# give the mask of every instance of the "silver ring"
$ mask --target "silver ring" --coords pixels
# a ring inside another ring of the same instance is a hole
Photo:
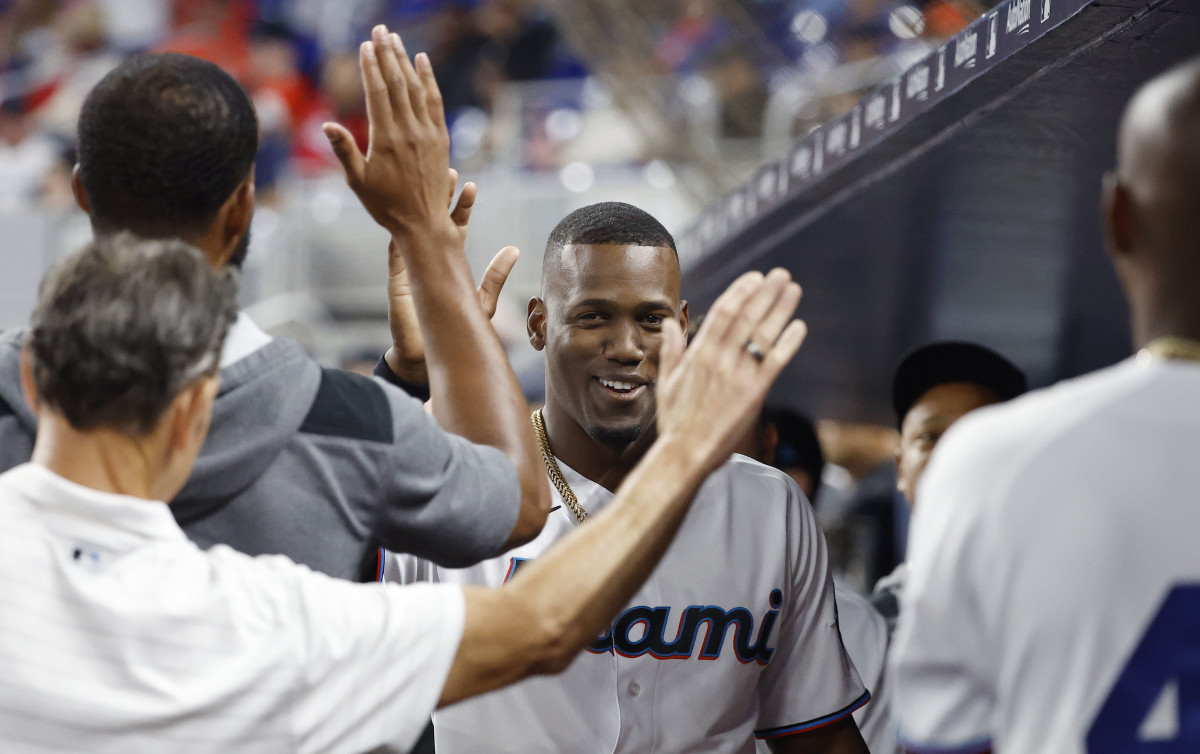
[[[745,349],[755,361],[761,364],[764,361],[765,355],[760,346],[752,340],[750,340],[744,345]]]

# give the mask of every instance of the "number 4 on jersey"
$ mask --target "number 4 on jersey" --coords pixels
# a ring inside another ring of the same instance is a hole
[[[1192,754],[1200,751],[1200,583],[1174,587],[1169,593],[1101,707],[1087,737],[1087,754]]]

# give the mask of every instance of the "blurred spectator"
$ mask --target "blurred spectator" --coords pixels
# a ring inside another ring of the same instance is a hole
[[[37,119],[40,127],[65,141],[73,141],[79,110],[86,95],[100,79],[120,62],[122,56],[113,45],[109,24],[122,14],[106,13],[100,3],[85,0],[67,4],[50,25],[53,36],[50,40],[50,48],[43,53],[43,60],[54,60],[41,74],[48,77],[44,100],[37,108]]]
[[[253,10],[251,0],[174,0],[174,14],[171,37],[156,47],[157,52],[174,52],[196,56],[213,62],[240,80],[246,72],[249,41],[249,32]]]
[[[54,140],[35,130],[32,118],[19,99],[7,99],[0,103],[0,211],[11,212],[27,208],[35,204],[47,179],[58,160],[59,149]]]
[[[764,414],[764,445],[773,445],[770,464],[791,476],[814,504],[821,488],[825,464],[825,460],[814,425],[808,417],[783,408],[768,408]]]
[[[364,93],[356,55],[351,53],[340,53],[328,57],[323,64],[319,87],[314,103],[294,134],[292,153],[295,168],[304,174],[339,168],[336,159],[321,128],[322,123],[336,121],[348,129],[362,152],[367,150],[368,127]]]

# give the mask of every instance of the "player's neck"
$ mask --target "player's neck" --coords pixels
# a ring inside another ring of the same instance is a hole
[[[1130,299],[1132,313],[1131,322],[1136,348],[1143,348],[1154,339],[1171,338],[1200,341],[1200,307],[1192,289],[1180,281],[1194,280],[1194,274],[1181,274],[1168,279],[1150,276]]]
[[[615,491],[653,443],[656,433],[653,427],[644,432],[635,442],[623,447],[617,447],[600,442],[591,437],[584,428],[549,401],[542,411],[551,450],[560,461],[583,476],[610,491]]]

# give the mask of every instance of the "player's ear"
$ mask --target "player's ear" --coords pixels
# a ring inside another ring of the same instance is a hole
[[[898,490],[904,495],[907,500],[911,500],[908,488],[907,479],[904,472],[903,453],[899,443],[894,450],[894,461],[896,466],[897,486]]]
[[[36,388],[36,384],[33,375],[32,359],[28,344],[22,347],[20,358],[20,381],[27,405],[35,415],[40,411],[40,398]]]
[[[527,310],[527,332],[530,344],[535,350],[540,351],[545,348],[546,340],[546,320],[547,314],[545,304],[539,297],[529,299]]]
[[[72,170],[71,181],[72,190],[77,206],[88,215],[91,213],[90,202],[83,187],[80,174],[80,165],[77,163]]]
[[[1135,245],[1136,225],[1136,207],[1131,194],[1115,172],[1110,171],[1104,175],[1102,186],[1102,211],[1106,235],[1110,253],[1119,258],[1131,251]]]
[[[681,303],[679,315],[679,321],[682,332],[686,335],[689,331],[688,327],[689,325],[690,315],[688,303],[686,300],[682,300]]]

